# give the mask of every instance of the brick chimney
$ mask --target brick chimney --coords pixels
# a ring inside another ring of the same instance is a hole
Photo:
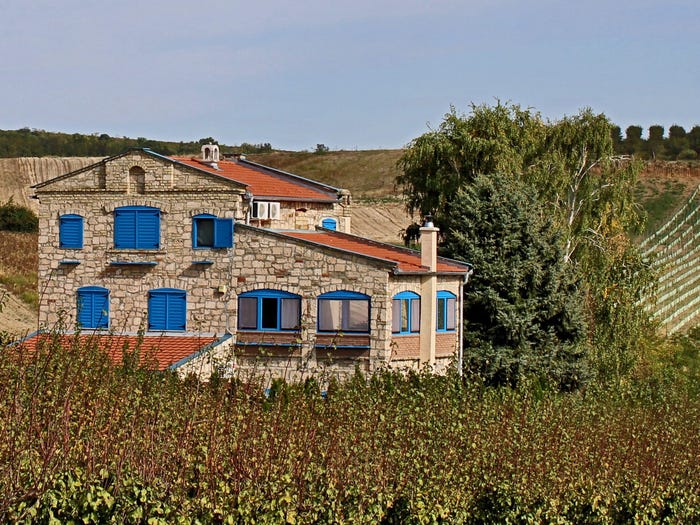
[[[420,335],[420,364],[433,366],[435,362],[436,347],[437,307],[437,245],[439,228],[435,227],[432,221],[432,217],[427,215],[424,224],[420,229],[421,255],[421,265],[429,272],[421,277],[421,312]]]

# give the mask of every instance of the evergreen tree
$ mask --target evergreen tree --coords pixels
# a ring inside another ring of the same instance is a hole
[[[521,378],[533,375],[554,383],[559,389],[569,390],[579,387],[588,377],[584,358],[586,326],[583,310],[584,292],[577,286],[574,267],[565,262],[562,249],[562,237],[547,208],[543,205],[532,187],[515,178],[497,174],[479,176],[456,193],[451,214],[445,217],[443,227],[447,233],[443,254],[468,261],[474,265],[475,271],[465,291],[464,328],[466,368],[469,373],[480,376],[487,384],[517,384]]]

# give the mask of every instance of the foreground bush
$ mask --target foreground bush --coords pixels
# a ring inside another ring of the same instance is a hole
[[[484,388],[461,383],[459,378],[385,373],[368,379],[358,374],[346,383],[331,383],[324,398],[314,380],[300,385],[275,384],[266,396],[258,379],[215,380],[205,384],[135,366],[138,349],[126,348],[125,366],[115,367],[94,346],[77,344],[61,347],[56,338],[33,356],[21,355],[12,347],[5,349],[0,364],[0,521],[31,523],[68,522],[113,523],[439,523],[687,523],[700,521],[700,401],[679,390],[630,390],[628,395],[589,392],[563,396],[531,387],[518,390]]]

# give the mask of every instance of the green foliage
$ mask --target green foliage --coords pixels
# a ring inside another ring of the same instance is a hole
[[[13,198],[11,198],[0,206],[0,231],[27,232],[32,232],[34,233],[38,231],[38,218],[32,210],[23,206],[14,203]]]
[[[6,346],[0,364],[0,521],[16,523],[326,523],[349,524],[400,523],[694,523],[700,518],[700,440],[700,402],[694,393],[656,381],[607,392],[592,388],[584,393],[561,395],[526,382],[515,389],[493,389],[462,381],[455,375],[440,377],[424,373],[379,372],[370,378],[357,374],[346,382],[335,381],[323,399],[312,379],[306,384],[276,383],[274,396],[265,396],[262,378],[243,377],[207,384],[152,371],[142,366],[115,367],[94,345],[65,338],[57,331],[33,354]]]
[[[483,286],[477,308],[464,312],[468,324],[477,318],[482,337],[466,341],[469,348],[482,344],[480,361],[498,370],[511,370],[500,382],[520,373],[520,363],[527,362],[530,373],[540,367],[542,376],[552,376],[548,362],[531,358],[533,341],[536,355],[548,355],[544,348],[560,348],[561,336],[571,330],[580,338],[580,303],[585,300],[585,313],[590,329],[588,336],[598,356],[618,352],[622,365],[612,368],[605,359],[595,359],[595,363],[606,368],[606,372],[595,371],[599,378],[611,378],[611,369],[629,374],[639,361],[640,338],[648,337],[650,326],[643,311],[633,306],[652,279],[627,235],[639,233],[644,219],[635,201],[636,177],[642,166],[637,162],[616,156],[613,149],[615,129],[605,116],[584,108],[576,115],[545,123],[536,112],[500,102],[495,107],[473,106],[471,115],[461,117],[452,109],[438,130],[431,131],[412,141],[399,163],[404,171],[397,179],[410,210],[432,211],[443,228],[442,236],[449,255],[475,264],[475,273],[468,287]],[[580,360],[578,344],[563,352],[563,362]],[[506,250],[488,238],[504,241],[522,235],[512,250]],[[487,179],[478,179],[481,173],[505,185],[502,191],[487,188]],[[541,324],[536,319],[538,307],[543,319],[551,319],[542,333],[532,328]],[[533,290],[518,284],[520,267]],[[530,189],[507,182],[500,173],[520,181]],[[627,128],[629,140],[641,134],[641,130]],[[633,301],[620,309],[613,298]],[[542,344],[547,333],[553,343]],[[552,222],[545,228],[544,215]],[[538,231],[541,241],[528,230]],[[571,296],[569,307],[562,297]],[[512,333],[528,334],[513,338]]]
[[[585,382],[587,375],[584,362],[586,325],[583,313],[583,295],[578,288],[573,266],[565,262],[560,233],[549,210],[541,204],[533,188],[517,179],[500,175],[479,175],[469,185],[459,190],[453,201],[453,211],[442,226],[447,233],[443,249],[447,256],[467,260],[474,265],[475,271],[465,291],[464,328],[468,371],[479,376],[489,384],[517,384],[524,376],[536,375],[564,390],[578,388]]]
[[[24,128],[19,130],[0,130],[0,157],[85,156],[109,156],[119,154],[130,148],[149,148],[166,155],[189,154],[199,154],[202,144],[212,143],[219,144],[213,137],[203,138],[197,141],[183,142],[172,142],[152,140],[143,137],[139,137],[135,139],[126,137],[111,137],[105,133],[88,135],[59,133],[35,129]],[[221,153],[257,153],[273,151],[270,143],[258,144],[243,143],[239,146],[220,146]]]

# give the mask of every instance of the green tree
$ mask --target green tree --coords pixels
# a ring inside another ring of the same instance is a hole
[[[664,127],[660,125],[651,125],[648,130],[649,134],[646,146],[649,158],[654,159],[666,159],[666,151],[664,135]]]
[[[409,144],[398,164],[402,172],[395,181],[402,191],[410,212],[420,211],[422,215],[432,214],[439,224],[451,211],[451,201],[457,190],[472,181],[478,174],[503,173],[519,173],[535,159],[544,136],[546,127],[539,114],[514,104],[503,104],[499,101],[495,106],[472,105],[470,116],[459,115],[453,106],[438,128],[422,135]]]
[[[681,125],[672,125],[669,129],[669,137],[667,142],[668,146],[668,151],[671,159],[678,159],[681,152],[689,148],[689,144],[686,131]]]
[[[561,262],[570,265],[580,278],[579,293],[586,295],[586,317],[592,321],[600,319],[613,303],[609,291],[620,286],[622,298],[639,297],[639,290],[649,285],[642,272],[631,271],[628,280],[619,281],[614,269],[617,263],[639,270],[637,249],[629,241],[628,235],[639,231],[644,220],[634,200],[634,188],[641,165],[636,161],[616,156],[613,148],[612,125],[604,115],[584,109],[576,115],[551,122],[543,122],[538,113],[509,104],[494,107],[472,106],[472,115],[460,116],[452,109],[440,127],[413,140],[398,163],[404,172],[396,179],[404,194],[409,210],[419,210],[424,213],[434,212],[446,246],[459,231],[457,227],[445,228],[462,210],[464,203],[455,201],[459,192],[468,190],[480,174],[494,177],[500,174],[508,174],[528,185],[546,209],[557,229]],[[628,354],[638,340],[631,327],[646,326],[647,317],[641,308],[615,309],[616,316],[608,316],[606,326],[591,322],[590,340],[609,345],[620,344],[613,351],[625,352],[625,358],[634,363],[637,356]],[[628,138],[642,129],[629,127]],[[620,342],[607,336],[620,333]],[[450,250],[450,256],[459,257],[457,250]],[[497,296],[486,296],[489,300],[497,301]],[[630,367],[616,367],[626,373]],[[502,275],[505,283],[510,276]]]
[[[643,152],[644,144],[642,137],[643,130],[642,126],[633,125],[626,127],[625,134],[625,140],[623,141],[624,153],[631,155],[641,154]]]
[[[488,384],[516,384],[522,377],[534,375],[554,383],[561,389],[569,390],[579,387],[588,377],[584,360],[586,327],[583,311],[584,294],[578,288],[574,267],[564,262],[560,231],[547,207],[539,199],[533,187],[516,178],[498,174],[478,176],[455,194],[453,210],[442,226],[448,234],[443,249],[444,255],[468,261],[474,265],[475,272],[465,292],[464,325],[467,371],[480,377]]]

